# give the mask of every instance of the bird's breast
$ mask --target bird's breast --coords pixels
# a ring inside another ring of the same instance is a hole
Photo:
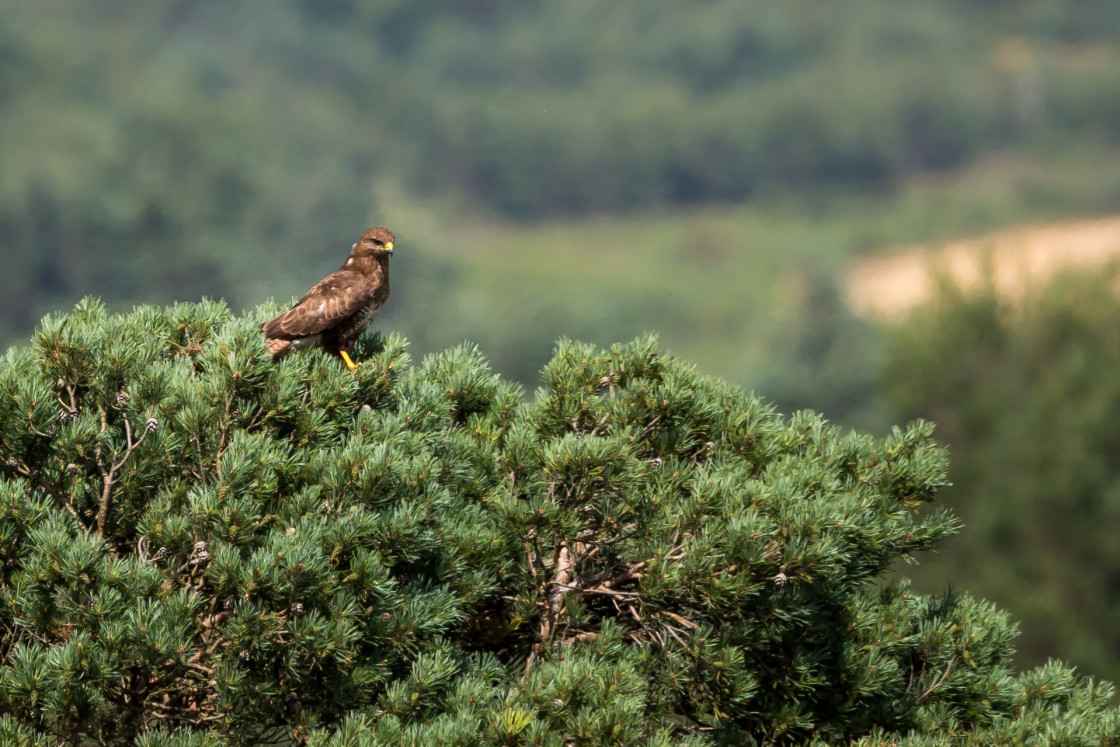
[[[353,317],[351,323],[353,331],[354,330],[352,334],[359,335],[369,326],[378,314],[381,304],[375,300],[370,302]]]

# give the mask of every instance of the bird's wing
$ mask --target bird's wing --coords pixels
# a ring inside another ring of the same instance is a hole
[[[358,312],[371,301],[379,285],[378,281],[372,280],[359,273],[342,269],[320,281],[291,308],[263,325],[262,329],[266,337],[273,339],[294,339],[321,333],[335,326],[348,317]]]

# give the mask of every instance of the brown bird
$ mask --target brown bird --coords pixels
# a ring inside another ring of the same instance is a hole
[[[389,296],[389,257],[393,253],[394,234],[386,228],[378,227],[366,231],[352,248],[349,257],[341,268],[317,283],[292,308],[262,325],[269,352],[276,355],[307,347],[320,347],[340,356],[349,370],[353,371],[357,365],[347,353],[374,318]]]

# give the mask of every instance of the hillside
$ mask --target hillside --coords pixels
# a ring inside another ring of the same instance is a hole
[[[1120,262],[1120,216],[1093,220],[1062,222],[1043,226],[1015,228],[975,238],[956,241],[936,249],[917,247],[883,255],[860,258],[852,263],[845,280],[846,297],[851,307],[863,316],[881,320],[896,319],[935,298],[940,283],[947,282],[967,292],[989,284],[1002,297],[1015,300],[1066,270],[1090,268]]]
[[[1120,6],[1110,0],[900,4],[884,0],[692,3],[622,0],[606,13],[592,0],[556,4],[435,0],[414,5],[372,0],[250,0],[230,6],[184,0],[89,5],[75,0],[32,4],[0,0],[0,162],[0,240],[9,263],[0,284],[0,335],[7,342],[25,337],[39,317],[93,293],[115,307],[222,296],[239,309],[304,291],[369,224],[389,223],[413,252],[422,230],[379,199],[378,189],[398,183],[410,201],[445,200],[462,204],[466,212],[533,230],[569,229],[578,248],[615,267],[617,257],[640,255],[649,232],[606,231],[610,244],[585,237],[598,226],[671,225],[666,237],[689,234],[712,270],[679,282],[678,266],[650,264],[656,285],[679,284],[678,298],[714,297],[708,278],[768,276],[766,256],[839,260],[847,249],[868,250],[992,228],[986,206],[1003,196],[998,178],[983,185],[963,226],[957,216],[901,214],[910,231],[849,233],[836,243],[813,229],[843,210],[836,203],[896,205],[918,183],[974,171],[995,159],[1013,165],[1046,162],[1015,220],[1096,214],[1116,208],[1117,157]],[[456,283],[473,222],[463,221],[425,247],[441,295],[467,306],[479,293]],[[538,328],[519,339],[475,322],[470,337],[495,337],[538,368],[546,353],[529,341],[586,331]],[[742,210],[776,216],[777,232],[717,228],[714,251],[702,216]],[[714,340],[756,310],[725,306],[699,323],[682,312],[691,332]],[[419,305],[393,320],[422,341],[431,309]],[[611,306],[631,308],[638,322],[668,304],[632,305],[622,296]],[[539,276],[548,263],[527,248],[516,258]],[[580,297],[535,315],[563,321]],[[516,299],[482,321],[524,314]],[[590,326],[616,321],[597,307]],[[741,363],[720,370],[742,381]]]

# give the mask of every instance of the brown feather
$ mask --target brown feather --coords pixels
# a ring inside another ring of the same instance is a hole
[[[294,339],[321,333],[360,311],[373,299],[381,283],[380,277],[368,278],[357,272],[341,269],[319,282],[290,309],[264,325],[264,333],[268,338]]]

